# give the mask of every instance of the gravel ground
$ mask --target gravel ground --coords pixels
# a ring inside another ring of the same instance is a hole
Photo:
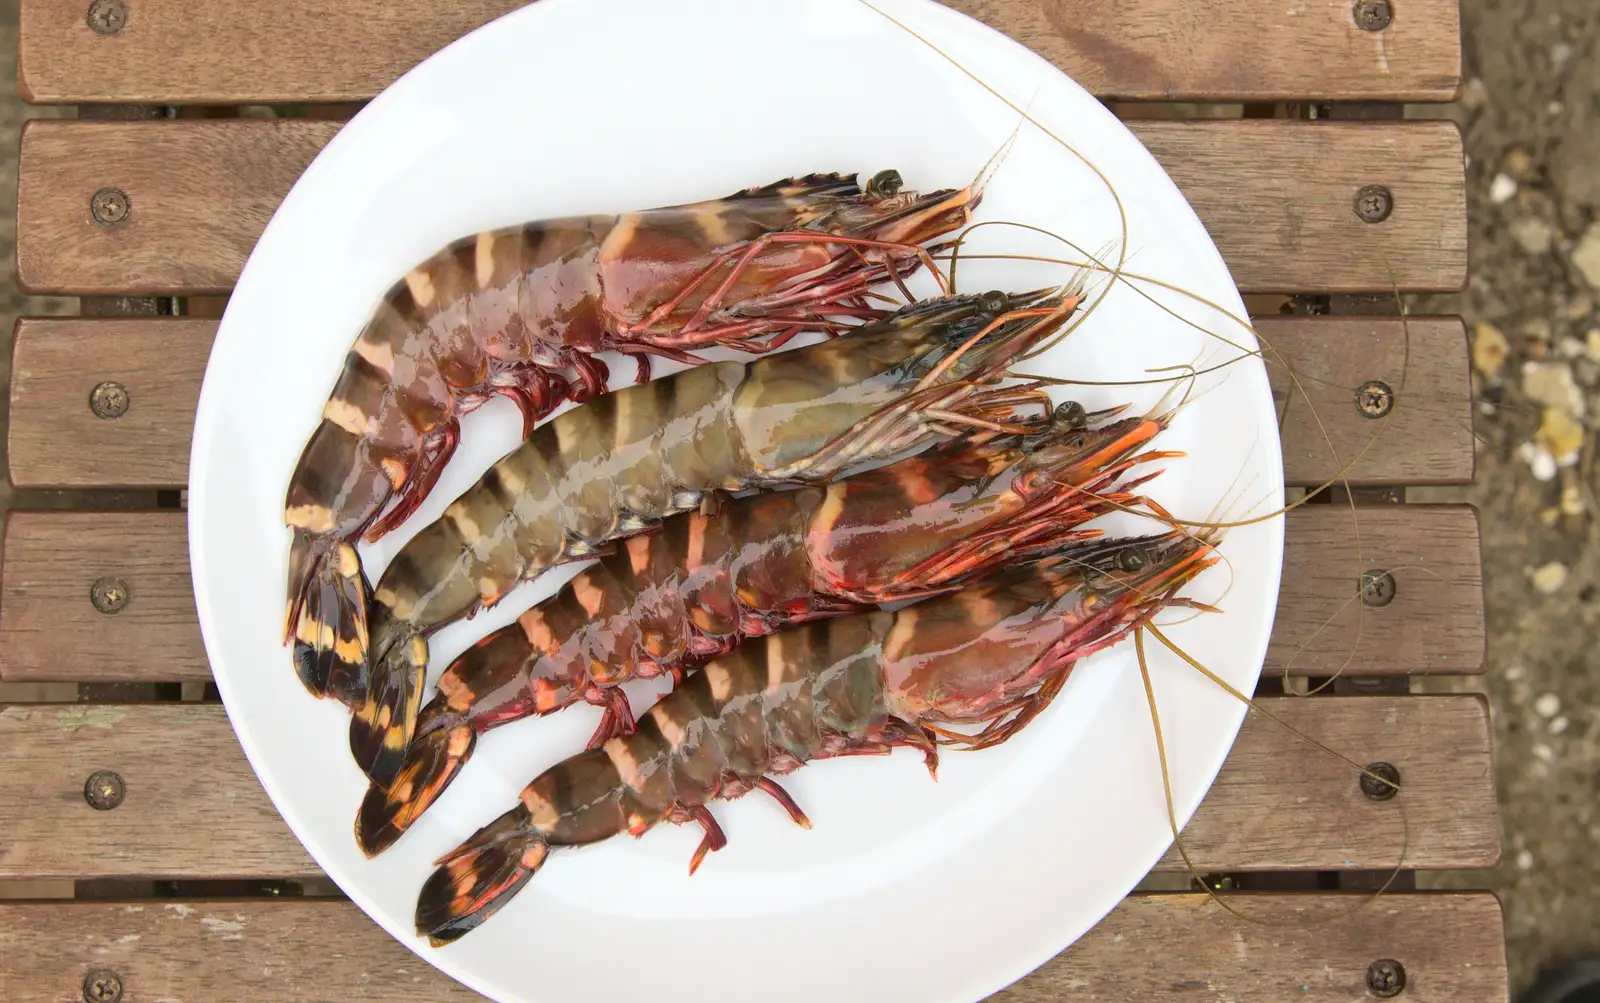
[[[1463,126],[1469,160],[1471,282],[1466,294],[1418,306],[1461,311],[1471,331],[1480,402],[1478,483],[1469,490],[1425,493],[1431,498],[1469,500],[1480,508],[1484,544],[1489,646],[1486,686],[1493,707],[1505,853],[1498,869],[1436,877],[1433,886],[1493,887],[1504,900],[1513,989],[1523,989],[1546,968],[1581,956],[1600,956],[1600,661],[1589,645],[1600,624],[1600,526],[1596,522],[1595,430],[1600,417],[1600,100],[1600,7],[1591,0],[1463,0],[1468,82],[1460,106],[1450,112]]]
[[[1482,512],[1489,616],[1489,674],[1483,681],[1494,710],[1506,852],[1495,870],[1428,877],[1432,887],[1493,887],[1505,902],[1513,987],[1523,989],[1548,965],[1600,951],[1600,675],[1588,642],[1600,627],[1600,530],[1595,521],[1594,430],[1600,420],[1600,151],[1600,5],[1593,0],[1462,0],[1469,80],[1461,104],[1448,110],[1417,108],[1413,115],[1448,115],[1463,124],[1470,161],[1472,284],[1464,296],[1416,302],[1415,309],[1463,312],[1473,333],[1481,401],[1479,483],[1471,489],[1412,493],[1415,499],[1471,500]],[[15,131],[24,115],[49,115],[49,109],[26,109],[15,99],[16,0],[0,0],[0,183],[5,192],[0,234],[8,259],[14,242]],[[73,312],[72,300],[22,298],[9,267],[0,274],[0,338],[9,339],[14,315]],[[16,498],[0,483],[0,506],[54,504],[68,500],[39,492]],[[0,699],[61,698],[47,690],[0,686]],[[9,345],[0,346],[0,373],[9,373]]]

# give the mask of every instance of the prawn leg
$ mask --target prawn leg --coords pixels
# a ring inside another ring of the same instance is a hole
[[[808,830],[813,827],[811,821],[785,789],[769,777],[764,776],[755,781],[755,788],[764,792],[776,800],[794,822],[801,827]]]
[[[460,430],[458,421],[453,419],[439,426],[423,444],[409,478],[400,489],[393,506],[376,520],[364,537],[370,542],[375,541],[402,524],[420,507],[442,474],[459,443]]]
[[[719,824],[704,805],[695,805],[686,809],[688,818],[702,826],[705,834],[691,858],[688,874],[692,875],[697,871],[707,854],[724,848],[728,841]]]

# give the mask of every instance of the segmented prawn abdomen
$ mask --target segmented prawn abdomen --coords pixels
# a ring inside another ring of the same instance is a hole
[[[816,665],[813,671],[813,709],[819,728],[827,735],[862,736],[883,723],[887,716],[882,675],[883,645],[894,621],[893,614],[877,611],[817,623],[807,629],[821,636],[821,643],[816,646]]]
[[[739,626],[740,609],[729,567],[728,555],[733,553],[743,544],[725,513],[709,517],[699,513],[690,514],[684,525],[685,533],[683,595],[687,614],[705,650],[724,648],[734,643]]]
[[[744,618],[759,617],[771,623],[784,616],[809,612],[814,602],[813,575],[805,538],[807,519],[823,498],[820,490],[807,487],[800,490],[756,495],[728,507],[724,514],[730,537],[739,544],[730,548],[727,558],[729,578]],[[745,633],[764,632],[747,623]]]
[[[542,774],[523,790],[521,799],[534,824],[550,845],[581,845],[605,839],[627,828],[623,812],[624,787],[615,764],[602,748],[582,752],[563,761]]]
[[[660,457],[662,476],[676,497],[690,491],[698,495],[716,488],[732,492],[751,486],[750,460],[736,424],[739,390],[749,379],[749,364],[729,361],[697,366],[638,388],[665,384],[655,390],[655,413],[661,420],[656,448]],[[618,487],[622,492],[647,489],[638,477],[624,473]],[[674,509],[687,498],[673,498]],[[695,503],[681,505],[682,509],[692,508]]]
[[[639,640],[636,655],[647,669],[677,665],[684,657],[692,629],[686,602],[684,558],[689,538],[689,523],[697,514],[668,522],[660,532],[630,537],[614,561],[625,561],[632,576],[635,596],[632,613]]]
[[[576,694],[586,687],[592,669],[583,635],[590,625],[588,613],[569,590],[555,601],[535,606],[519,617],[518,624],[528,643],[529,672],[538,712],[547,712],[563,705],[561,697]]]
[[[597,685],[612,686],[627,680],[641,647],[640,629],[634,611],[638,596],[635,586],[636,579],[612,558],[598,562],[576,575],[555,604],[570,606],[576,603],[586,619],[568,643],[575,648],[590,680]]]

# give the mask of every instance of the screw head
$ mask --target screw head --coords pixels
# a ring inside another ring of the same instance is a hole
[[[104,614],[116,614],[126,607],[131,598],[130,590],[121,579],[113,576],[106,576],[95,581],[91,587],[90,594],[91,602],[98,611]]]
[[[95,192],[91,199],[90,207],[93,218],[102,225],[115,225],[126,219],[131,210],[131,204],[127,196],[121,189],[106,187]]]
[[[1379,569],[1371,569],[1362,572],[1360,584],[1360,597],[1363,604],[1373,608],[1380,608],[1392,603],[1397,593],[1397,584],[1390,571]]]
[[[1375,380],[1364,383],[1355,392],[1355,402],[1359,411],[1366,417],[1372,419],[1381,419],[1392,410],[1395,396],[1393,390],[1385,383]]]
[[[1390,217],[1394,204],[1392,193],[1385,185],[1367,185],[1359,189],[1354,200],[1354,210],[1357,216],[1365,222],[1371,224],[1381,223]]]
[[[1366,983],[1368,991],[1377,998],[1392,998],[1401,994],[1406,986],[1406,973],[1402,963],[1393,959],[1379,959],[1369,965],[1366,975]]]
[[[1392,764],[1380,761],[1368,764],[1360,778],[1360,789],[1367,798],[1378,801],[1391,800],[1398,792],[1401,777],[1398,770]]]
[[[112,381],[99,383],[92,391],[89,402],[91,409],[96,416],[103,419],[115,419],[126,413],[131,402],[130,395],[122,384]]]
[[[1363,30],[1373,32],[1383,31],[1393,20],[1393,10],[1389,0],[1357,0],[1353,8],[1353,16],[1357,26]]]
[[[84,798],[89,805],[98,811],[107,811],[117,808],[122,802],[125,795],[125,781],[116,771],[103,770],[92,773],[87,779],[84,786]]]
[[[123,982],[118,974],[109,970],[90,970],[85,976],[82,986],[82,998],[87,1003],[117,1003],[122,999],[124,992]]]
[[[87,23],[92,30],[103,35],[115,34],[123,28],[126,23],[127,12],[123,0],[93,0],[87,11]]]

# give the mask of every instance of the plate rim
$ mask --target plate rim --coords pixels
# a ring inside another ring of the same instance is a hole
[[[419,88],[460,50],[472,48],[483,35],[509,30],[507,24],[539,17],[535,12],[555,6],[573,6],[578,0],[542,0],[501,15],[450,42],[407,70],[352,117],[301,173],[251,249],[234,288],[242,284],[262,249],[271,245],[280,216],[297,206],[304,190],[313,189],[326,166],[344,156],[345,148],[360,144],[373,121],[381,118],[387,108]],[[216,678],[230,724],[257,779],[298,842],[369,920],[428,964],[450,978],[490,998],[503,999],[496,987],[443,952],[429,952],[417,937],[396,933],[360,886],[350,888],[336,878],[303,833],[304,824],[271,777],[273,773],[258,766],[257,757],[263,754],[236,718],[235,703],[228,698],[231,687],[226,672]],[[219,406],[211,377],[230,324],[225,310],[203,376],[191,440],[188,482],[190,503],[186,512],[190,572],[203,642],[210,660],[219,648],[213,636],[212,596],[201,587],[201,565],[207,557],[204,533],[195,532],[206,511],[203,451],[211,447],[216,422],[206,420]],[[1023,43],[970,16],[930,0],[892,0],[884,6],[904,5],[949,21],[952,32],[981,32],[999,38],[1089,97],[1094,96],[1074,78]],[[1276,560],[1269,563],[1273,573],[1267,593],[1273,604],[1267,613],[1262,657],[1276,622],[1276,604],[1281,591],[1284,543],[1283,519],[1271,520],[1276,529],[1266,543]],[[1203,801],[1237,740],[1246,712],[1242,704],[1223,728],[1227,735],[1223,754],[1198,787]],[[1026,969],[984,989],[974,1000],[1005,988],[1035,970],[1082,937],[1081,932],[1070,941],[1030,960]],[[1280,506],[1283,500],[1281,441],[1273,424],[1269,464],[1278,474],[1275,489]],[[1160,177],[1198,222],[1198,215],[1163,167],[1157,162]],[[1153,156],[1127,125],[1102,107],[1109,120],[1154,160]],[[1200,225],[1239,298],[1239,289],[1202,221]],[[1120,902],[1120,898],[1098,914],[1084,931],[1095,929]],[[1265,376],[1265,366],[1259,357],[1240,364]],[[1186,823],[1193,811],[1180,813],[1179,826]],[[951,973],[952,982],[964,981],[959,974]]]

